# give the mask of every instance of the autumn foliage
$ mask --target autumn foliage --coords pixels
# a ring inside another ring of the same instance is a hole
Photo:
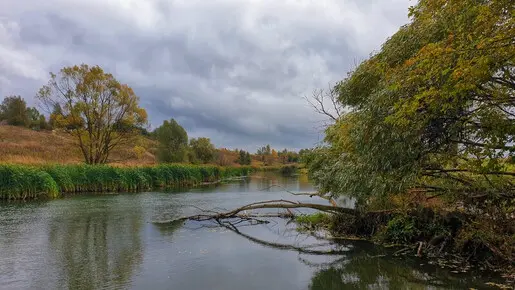
[[[144,126],[147,121],[147,115],[145,110],[138,105],[139,99],[128,85],[119,83],[112,74],[104,72],[100,67],[83,64],[79,66],[65,67],[57,74],[51,73],[50,81],[40,89],[37,98],[50,110],[59,108],[59,111],[54,110],[51,118],[56,127],[60,128],[75,138],[85,160],[88,164],[106,163],[112,150],[118,146],[129,142],[140,133],[139,127]]]
[[[339,105],[347,110],[326,131],[325,145],[316,149],[309,159],[310,173],[321,190],[334,196],[339,195],[351,196],[356,199],[358,208],[366,210],[375,205],[393,206],[392,197],[400,195],[423,194],[423,202],[410,204],[411,207],[424,206],[424,201],[438,199],[444,210],[460,212],[467,218],[462,221],[459,232],[446,231],[442,233],[450,241],[453,234],[455,248],[473,253],[484,251],[499,260],[515,262],[515,219],[515,167],[513,163],[515,148],[515,2],[510,0],[477,1],[473,0],[422,0],[410,10],[411,22],[403,27],[382,45],[380,51],[363,62],[336,86]],[[409,213],[407,218],[392,221],[391,229],[412,229]]]

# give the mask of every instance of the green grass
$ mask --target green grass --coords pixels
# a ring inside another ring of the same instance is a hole
[[[0,199],[22,199],[43,197],[58,197],[59,188],[55,180],[45,171],[35,167],[16,165],[2,165],[0,168]]]
[[[37,166],[15,165],[5,164],[0,166],[0,199],[32,199],[36,198],[57,197],[62,193],[91,192],[127,192],[147,190],[166,187],[197,185],[204,182],[212,182],[236,176],[248,175],[252,169],[248,167],[221,167],[208,165],[204,166],[174,164],[143,167],[115,167],[104,165],[55,165]]]
[[[300,168],[300,164],[278,164],[280,165],[264,166],[251,166],[251,167],[254,171],[271,172],[278,172],[284,175],[290,175],[297,172]]]
[[[310,227],[325,226],[329,224],[330,223],[330,219],[329,215],[319,212],[317,213],[304,215],[300,215],[296,217],[295,216],[295,220],[299,225],[304,226]]]

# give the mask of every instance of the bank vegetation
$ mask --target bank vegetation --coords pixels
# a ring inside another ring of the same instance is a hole
[[[58,198],[62,194],[94,192],[102,193],[117,192],[133,192],[184,186],[193,186],[208,183],[215,183],[228,178],[246,176],[254,169],[248,166],[230,167],[222,167],[211,165],[204,165],[200,166],[192,165],[172,164],[153,166],[125,167],[119,167],[104,165],[88,165],[84,164],[72,165],[41,165],[37,166],[0,164],[0,199],[13,200]]]

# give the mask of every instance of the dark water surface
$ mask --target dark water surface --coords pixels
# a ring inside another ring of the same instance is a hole
[[[300,253],[293,249],[278,248],[244,236],[223,227],[212,227],[205,223],[189,222],[182,224],[155,224],[156,221],[165,221],[179,216],[197,213],[199,208],[210,209],[218,207],[229,209],[255,201],[280,198],[299,199],[270,184],[280,185],[292,191],[313,191],[312,187],[305,177],[281,177],[269,174],[265,174],[215,187],[164,193],[158,192],[134,194],[78,196],[43,202],[11,203],[0,204],[0,289],[242,289],[454,289],[484,289],[489,277],[476,277],[472,274],[455,274],[431,265],[425,265],[423,260],[391,257],[385,249],[361,242],[347,242],[332,247],[344,252],[337,255],[322,255],[316,250],[326,250],[325,246],[315,248],[312,254]],[[319,241],[300,235],[282,220],[264,225],[239,226],[241,233],[270,242],[294,245],[305,245]]]

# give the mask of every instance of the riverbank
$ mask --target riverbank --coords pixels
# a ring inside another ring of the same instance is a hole
[[[372,211],[354,215],[341,214],[331,215],[320,213],[296,217],[296,222],[300,225],[299,229],[315,232],[322,230],[327,234],[322,238],[349,240],[364,240],[381,246],[396,248],[395,256],[403,255],[419,257],[427,263],[448,269],[454,273],[465,273],[472,270],[477,271],[487,271],[499,273],[505,283],[490,286],[497,286],[502,289],[513,289],[515,285],[515,265],[514,261],[515,247],[515,236],[513,232],[515,220],[500,223],[497,219],[487,215],[479,216],[468,213],[464,211],[450,210],[425,206],[420,206],[409,209],[395,209]]]
[[[227,178],[247,175],[256,169],[249,166],[233,167],[223,167],[208,165],[203,166],[174,164],[168,165],[133,167],[118,167],[103,165],[54,165],[36,166],[0,164],[0,199],[8,200],[21,199],[55,198],[64,193],[95,192],[130,192],[148,190],[155,188],[182,186],[193,186],[208,182],[215,182]]]
[[[224,167],[213,165],[166,164],[153,166],[145,166],[123,167],[104,165],[92,165],[78,164],[62,165],[58,164],[52,165],[36,165],[0,164],[0,200],[20,200],[46,198],[56,198],[66,193],[97,192],[136,192],[159,188],[183,186],[194,186],[217,183],[228,178],[246,176],[252,172],[261,171],[274,171],[286,175],[290,175],[298,171],[297,165],[289,165],[269,167],[243,166],[230,166]]]

